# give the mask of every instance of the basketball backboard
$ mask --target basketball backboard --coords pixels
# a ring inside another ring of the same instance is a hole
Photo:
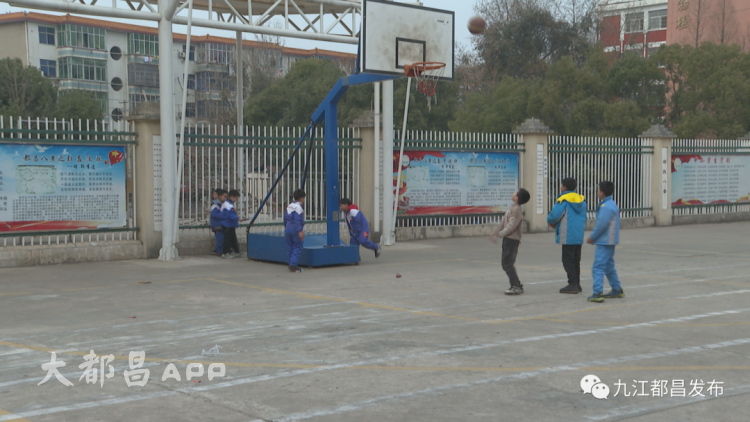
[[[365,0],[363,10],[364,15],[361,42],[361,72],[400,76],[404,76],[404,66],[419,62],[440,62],[447,64],[441,80],[453,80],[454,72],[455,12],[423,7],[414,5],[380,0]]]

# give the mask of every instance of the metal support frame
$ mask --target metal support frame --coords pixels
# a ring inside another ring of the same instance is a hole
[[[162,198],[163,214],[165,218],[162,234],[162,247],[160,251],[160,260],[172,260],[178,258],[177,250],[174,245],[174,237],[175,225],[173,221],[173,210],[177,209],[176,192],[178,188],[176,181],[176,156],[174,98],[174,88],[172,66],[172,59],[160,61],[159,77],[160,87],[160,119],[162,162]],[[173,46],[173,40],[172,23],[167,19],[163,17],[159,20],[158,31],[158,38],[161,52],[168,57],[172,54]],[[159,0],[159,9],[164,10],[167,6],[169,0]]]
[[[291,153],[284,166],[277,177],[266,196],[260,204],[258,209],[251,220],[245,232],[248,234],[257,218],[259,216],[267,202],[270,198],[279,182],[292,162],[296,154],[315,125],[313,122],[307,128]],[[311,143],[313,142],[314,134],[311,137]],[[306,167],[307,169],[307,162]]]
[[[195,11],[202,15],[192,18],[193,25],[201,27],[315,40],[355,44],[359,42],[359,34],[356,30],[358,21],[362,22],[362,5],[360,0],[250,0],[243,2],[232,0],[196,0],[194,6]],[[187,25],[188,17],[180,14],[187,12],[188,2],[184,0],[114,0],[110,2],[97,2],[97,0],[79,0],[75,2],[67,0],[9,0],[9,4],[16,7],[116,18],[140,20],[159,21],[164,18],[173,23]],[[281,17],[284,21],[282,29],[267,25],[272,17]],[[326,14],[330,17],[328,26],[323,24]],[[159,4],[158,13],[152,4]]]
[[[324,148],[326,179],[326,202],[327,246],[337,246],[341,245],[339,225],[339,202],[340,198],[339,179],[338,141],[337,104],[350,86],[396,79],[396,76],[368,74],[358,74],[341,78],[332,89],[312,116],[312,121],[288,158],[286,163],[253,217],[247,229],[248,233],[282,177],[309,134],[311,138],[305,165],[305,173],[301,187],[304,188],[314,140],[314,128],[322,122],[325,126],[325,141]]]

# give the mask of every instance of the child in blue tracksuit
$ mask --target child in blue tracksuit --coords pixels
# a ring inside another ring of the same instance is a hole
[[[288,260],[288,267],[290,271],[297,273],[304,272],[298,266],[298,262],[303,250],[304,234],[304,213],[303,208],[305,200],[305,192],[300,189],[293,192],[293,197],[294,201],[288,206],[284,215],[283,221],[285,229],[285,237],[287,246]]]
[[[214,253],[215,255],[222,256],[223,252],[223,247],[225,235],[225,229],[221,220],[221,212],[222,206],[227,197],[227,192],[222,189],[218,188],[213,191],[213,201],[210,213],[210,226],[215,235],[216,246]]]
[[[614,257],[615,247],[619,242],[620,221],[619,216],[619,208],[612,198],[614,190],[614,184],[608,181],[604,181],[599,184],[598,194],[600,202],[597,208],[597,218],[595,227],[586,243],[596,245],[595,259],[592,268],[593,280],[593,295],[587,299],[591,302],[603,302],[605,298],[624,298],[624,292],[621,286],[615,267]],[[611,287],[611,292],[603,294],[603,284],[605,274]]]
[[[577,294],[583,291],[580,285],[580,265],[582,248],[587,217],[586,213],[587,209],[584,197],[575,192],[577,185],[576,179],[566,177],[561,183],[560,189],[562,193],[558,197],[552,210],[547,217],[547,221],[550,226],[555,228],[556,238],[556,243],[562,245],[562,263],[568,277],[568,285],[559,290],[561,294]]]
[[[368,239],[370,229],[369,224],[365,216],[351,200],[347,198],[340,199],[340,211],[345,213],[345,219],[349,228],[350,238],[350,245],[361,245],[368,249],[373,250],[377,259],[381,253],[381,247]]]
[[[228,197],[222,205],[221,213],[222,217],[222,224],[225,228],[225,235],[222,259],[230,259],[241,256],[239,246],[236,235],[236,230],[239,226],[240,219],[238,215],[234,204],[238,201],[240,194],[237,190],[232,190],[227,193]]]

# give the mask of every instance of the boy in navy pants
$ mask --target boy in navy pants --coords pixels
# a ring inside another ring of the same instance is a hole
[[[225,228],[225,234],[224,253],[221,258],[230,259],[241,256],[238,241],[236,235],[236,230],[239,226],[240,219],[238,215],[234,204],[238,201],[240,194],[237,190],[232,190],[227,193],[228,197],[224,202],[222,206],[222,221]]]
[[[223,253],[223,248],[225,237],[225,227],[223,227],[222,216],[222,206],[227,197],[227,192],[222,189],[218,188],[213,191],[214,200],[211,207],[210,216],[210,226],[215,235],[216,246],[213,254],[221,257]]]
[[[294,192],[293,197],[294,201],[287,207],[283,220],[285,229],[285,237],[287,246],[288,260],[288,267],[290,271],[297,273],[304,272],[298,266],[299,259],[303,250],[304,234],[304,213],[303,208],[305,200],[305,192],[300,189]]]
[[[340,211],[345,213],[345,218],[349,229],[350,237],[350,245],[361,245],[368,249],[373,250],[377,259],[382,252],[380,246],[368,239],[370,229],[368,221],[364,215],[352,201],[347,198],[340,199]]]
[[[620,221],[619,216],[619,208],[612,198],[614,191],[614,184],[608,181],[604,181],[599,184],[598,195],[600,202],[597,208],[597,218],[595,227],[586,243],[596,245],[595,259],[592,268],[593,280],[593,295],[588,298],[588,302],[603,302],[605,298],[621,298],[625,296],[616,271],[614,258],[615,247],[619,242]],[[611,287],[611,291],[603,295],[603,284],[605,274]]]

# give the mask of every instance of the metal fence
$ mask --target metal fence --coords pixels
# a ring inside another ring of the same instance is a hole
[[[78,121],[58,119],[24,118],[8,116],[0,116],[0,144],[47,145],[64,145],[111,146],[125,146],[127,221],[127,226],[122,228],[107,228],[43,231],[23,230],[0,230],[1,246],[52,245],[71,243],[84,243],[108,241],[136,240],[138,231],[135,210],[135,181],[136,173],[135,150],[137,133],[133,132],[129,122],[89,121]]]
[[[211,234],[209,221],[213,190],[217,188],[238,190],[242,195],[236,207],[241,219],[247,220],[251,219],[271,187],[304,132],[305,128],[247,127],[245,136],[238,133],[236,126],[197,125],[187,129],[184,153],[185,162],[179,207],[181,236],[205,236]],[[283,231],[283,214],[295,190],[300,188],[305,166],[306,145],[295,157],[253,226],[252,232],[274,233]],[[324,141],[322,129],[318,129],[314,136],[314,147],[305,189],[307,194],[305,208],[306,230],[310,232],[326,233],[326,226]],[[361,143],[358,130],[349,128],[339,128],[339,177],[341,194],[359,201],[359,178]],[[249,221],[244,221],[239,226],[246,227]],[[242,243],[246,236],[237,236]]]
[[[524,151],[524,145],[517,134],[499,134],[432,131],[406,131],[405,150],[418,151],[466,152],[495,153],[519,153],[519,184],[522,171],[520,167],[522,160],[520,156]],[[432,227],[489,224],[499,223],[502,218],[503,213],[493,213],[491,214],[444,215],[414,216],[401,216],[397,217],[396,227]],[[400,148],[401,131],[396,131],[394,146],[395,154]]]
[[[727,140],[709,139],[675,139],[672,143],[672,155],[715,155],[727,157],[740,156],[750,157],[750,140],[746,139]],[[692,205],[673,206],[672,211],[672,215],[686,215],[715,214],[741,212],[750,212],[750,203],[729,204],[725,203]],[[673,202],[680,198],[672,198]],[[745,194],[750,195],[750,192],[744,192]]]
[[[560,192],[561,181],[565,178],[572,177],[578,181],[578,192],[586,197],[589,218],[594,218],[598,201],[597,193],[599,181],[612,181],[615,186],[614,199],[621,209],[621,217],[629,218],[650,216],[652,211],[651,184],[652,176],[653,142],[649,139],[627,138],[602,138],[551,136],[548,145],[549,167],[549,209],[553,207]]]

